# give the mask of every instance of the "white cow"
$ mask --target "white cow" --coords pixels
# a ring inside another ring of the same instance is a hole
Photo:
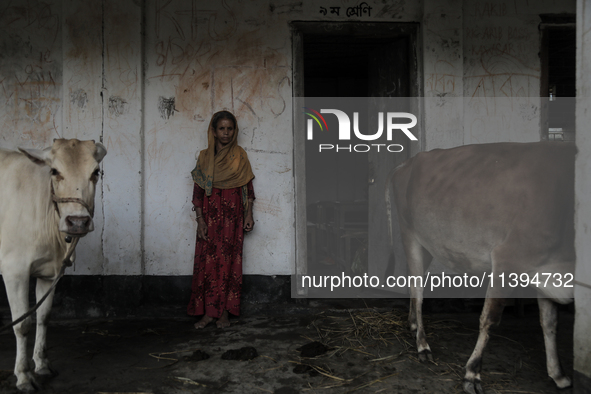
[[[28,300],[29,276],[37,277],[36,294],[38,300],[45,294],[60,271],[66,251],[66,235],[80,237],[93,230],[93,215],[95,187],[100,175],[99,164],[107,152],[103,144],[87,141],[57,139],[51,147],[41,150],[19,148],[20,152],[0,150],[0,269],[6,288],[13,321],[25,314],[29,308]],[[14,372],[17,378],[17,389],[28,392],[34,391],[36,382],[27,361],[27,335],[31,326],[29,317],[14,327],[17,343],[16,363]],[[35,363],[35,373],[40,376],[53,376],[46,354],[46,324],[52,304],[53,291],[37,311],[37,328],[33,359]]]
[[[535,143],[506,143],[471,145],[420,153],[397,168],[392,179],[400,227],[410,275],[423,275],[433,258],[460,273],[492,273],[497,279],[488,289],[480,321],[480,334],[472,355],[467,363],[463,391],[473,394],[483,394],[480,379],[483,352],[488,340],[490,327],[499,323],[506,299],[510,294],[511,286],[507,283],[501,286],[500,275],[526,275],[533,280],[529,284],[538,290],[540,315],[545,341],[548,373],[560,389],[571,385],[570,379],[562,373],[558,359],[556,341],[557,309],[556,302],[565,304],[573,301],[573,287],[566,287],[570,275],[571,286],[575,264],[574,233],[574,162],[576,149],[573,143]],[[423,325],[422,314],[423,288],[411,286],[411,300],[409,322],[412,330],[416,330],[416,340],[420,358],[424,360],[432,358]],[[551,274],[553,279],[547,283],[543,280]],[[533,283],[541,278],[543,284]]]

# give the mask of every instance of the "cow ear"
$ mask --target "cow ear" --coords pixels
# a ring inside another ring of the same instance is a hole
[[[41,165],[50,165],[49,160],[49,154],[51,151],[51,146],[43,150],[28,148],[24,148],[18,147],[19,151],[23,153],[27,157],[36,164]]]
[[[107,151],[104,145],[100,143],[95,143],[97,150],[96,148],[96,152],[94,156],[96,161],[100,163],[104,157],[107,153]]]

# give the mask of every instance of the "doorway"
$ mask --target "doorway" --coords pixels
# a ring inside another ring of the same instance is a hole
[[[543,104],[541,139],[553,141],[575,141],[576,57],[576,34],[575,15],[541,15],[542,22],[540,26],[541,36],[541,49],[540,53],[541,61],[541,97],[547,97]]]
[[[295,167],[296,189],[296,275],[360,275],[364,273],[382,275],[388,271],[394,272],[391,243],[385,214],[384,189],[389,171],[409,157],[407,153],[395,155],[371,152],[361,154],[350,151],[318,152],[318,147],[304,137],[300,108],[294,108]],[[292,23],[294,42],[294,97],[330,97],[335,98],[374,97],[418,97],[416,40],[418,28],[417,24],[323,23]],[[297,288],[298,295],[305,296],[308,289]],[[399,111],[411,109],[410,99]]]

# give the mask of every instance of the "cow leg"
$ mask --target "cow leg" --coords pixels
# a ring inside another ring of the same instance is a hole
[[[420,362],[428,361],[433,361],[431,350],[427,341],[424,329],[422,315],[423,291],[423,287],[416,287],[410,284],[410,295],[409,326],[411,331],[416,331],[416,343]],[[409,275],[422,277],[425,269],[430,264],[432,257],[430,253],[412,237],[403,232],[403,241],[407,258],[409,271]]]
[[[22,391],[27,392],[32,392],[36,389],[35,385],[37,384],[31,371],[28,363],[27,352],[27,338],[31,325],[31,318],[29,317],[13,327],[16,338],[16,345],[17,349],[14,373],[17,378],[17,388]],[[6,272],[3,276],[13,321],[19,318],[28,311],[28,299],[29,275],[11,275]]]
[[[55,290],[52,290],[46,299],[37,310],[37,321],[35,345],[34,349],[33,358],[36,367],[34,372],[38,375],[45,377],[52,377],[57,374],[49,367],[49,362],[46,353],[46,339],[47,323],[52,306],[53,298]],[[37,302],[42,298],[54,282],[38,278],[36,286],[36,294]]]
[[[543,331],[545,344],[548,375],[554,380],[558,388],[565,388],[571,386],[571,379],[563,375],[560,365],[558,357],[556,338],[557,320],[557,304],[550,299],[539,297],[538,301],[540,316],[540,321]]]
[[[423,292],[422,288],[417,288],[415,292],[411,291],[411,311],[414,311],[414,321],[408,321],[412,332],[416,331],[416,343],[419,361],[424,362],[429,361],[433,362],[433,358],[431,350],[426,338],[426,334],[424,328],[422,316],[422,310]],[[409,312],[409,320],[411,320],[411,315]]]
[[[489,287],[480,319],[480,329],[477,343],[469,360],[466,366],[466,372],[463,387],[465,392],[471,394],[484,394],[480,381],[480,373],[482,366],[482,361],[483,353],[489,338],[489,331],[492,325],[499,325],[506,302],[505,298],[489,298],[490,289]]]

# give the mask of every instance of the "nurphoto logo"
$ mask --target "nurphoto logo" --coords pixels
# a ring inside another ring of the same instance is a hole
[[[359,129],[359,112],[353,112],[353,133],[355,138],[362,141],[375,141],[382,137],[385,127],[387,141],[392,141],[393,137],[395,131],[400,131],[412,141],[418,141],[417,137],[409,130],[417,125],[417,117],[411,113],[401,112],[378,112],[377,118],[378,122],[378,130],[372,134],[368,134],[362,133]],[[338,141],[351,141],[352,138],[350,117],[343,111],[336,109],[321,109],[317,111],[311,108],[305,107],[304,113],[310,117],[307,121],[307,140],[313,140],[314,136],[314,124],[316,123],[321,132],[328,132],[328,124],[322,114],[331,114],[336,116],[338,123]],[[404,149],[402,145],[398,144],[373,143],[351,144],[324,144],[319,144],[319,152],[328,151],[343,151],[364,153],[374,149],[376,152],[385,151],[394,153],[400,152]],[[407,119],[411,122],[399,123],[402,119]]]

